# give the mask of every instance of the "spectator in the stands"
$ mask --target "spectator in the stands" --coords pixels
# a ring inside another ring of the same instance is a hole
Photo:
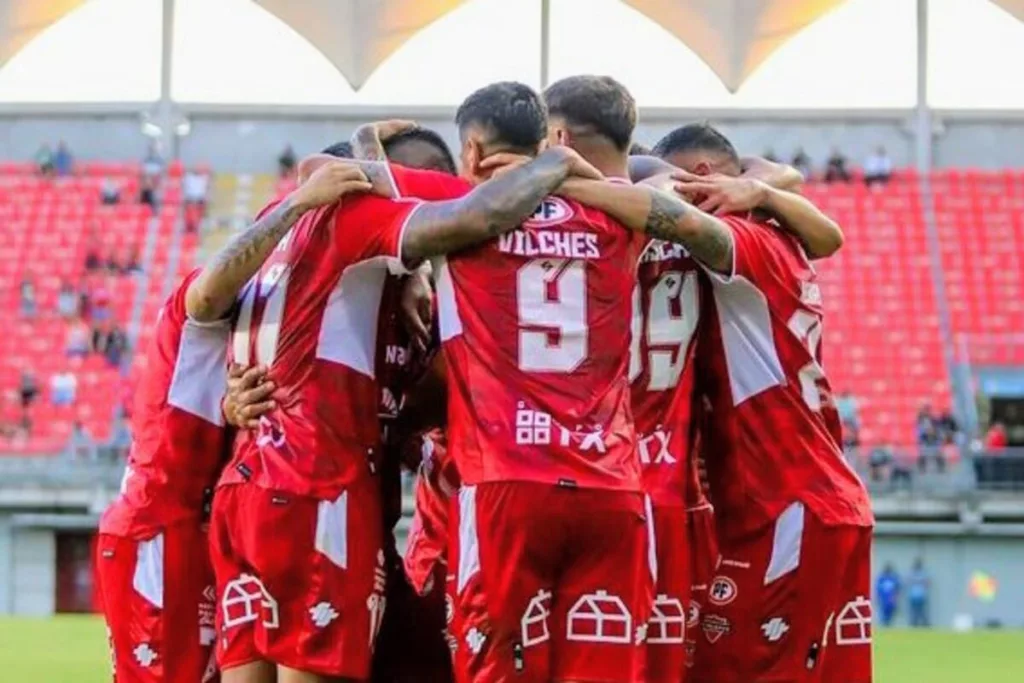
[[[85,426],[80,420],[76,420],[73,424],[69,442],[68,450],[73,458],[84,460],[94,460],[96,455],[94,441]]]
[[[45,176],[49,176],[53,174],[54,170],[54,155],[49,145],[44,143],[40,147],[35,156],[35,161],[41,174]]]
[[[157,194],[156,190],[157,184],[157,176],[147,174],[142,177],[139,186],[139,202],[155,209],[157,205]]]
[[[824,179],[828,183],[839,182],[849,182],[851,178],[850,172],[847,167],[847,159],[837,148],[833,148],[833,150],[827,161]]]
[[[297,161],[296,155],[291,145],[287,145],[278,158],[279,175],[283,177],[291,175],[295,168]]]
[[[887,563],[876,579],[876,595],[879,606],[879,611],[881,624],[886,627],[891,626],[897,611],[901,589],[901,581],[899,575],[891,563]]]
[[[986,451],[999,451],[1006,448],[1008,444],[1008,438],[1005,426],[1000,422],[992,422],[983,439],[983,446]]]
[[[958,423],[951,411],[948,410],[939,415],[936,421],[940,443],[944,445],[957,444],[961,443],[961,434]]]
[[[51,401],[54,406],[66,406],[71,405],[76,401],[77,383],[77,378],[75,374],[69,370],[55,374],[51,377],[50,388]]]
[[[73,157],[67,145],[64,141],[59,141],[53,160],[54,168],[58,176],[68,176],[72,174],[74,169],[74,162]]]
[[[908,600],[910,615],[910,627],[929,627],[930,623],[928,603],[930,594],[930,576],[924,567],[922,558],[918,557],[915,560],[907,581],[908,589]]]
[[[141,260],[139,250],[137,247],[129,250],[123,264],[123,274],[130,274],[142,272]]]
[[[120,194],[121,190],[120,186],[116,181],[109,177],[105,177],[101,186],[101,200],[104,205],[117,205],[120,201]]]
[[[37,305],[34,280],[27,276],[22,281],[20,287],[20,310],[23,317],[28,318],[34,318],[37,313]]]
[[[207,200],[208,188],[208,175],[200,171],[200,169],[189,169],[186,173],[183,179],[182,192],[185,204],[197,204],[204,207]]]
[[[109,320],[111,316],[110,304],[111,302],[111,296],[109,291],[102,283],[91,291],[90,297],[89,318],[94,323],[103,323]]]
[[[22,408],[26,410],[33,404],[39,392],[38,384],[34,373],[28,370],[22,370],[19,388],[19,392]]]
[[[57,304],[57,309],[60,316],[66,319],[76,317],[79,312],[79,296],[71,283],[65,280],[61,285],[58,295]]]
[[[115,325],[106,333],[105,346],[103,353],[108,363],[113,367],[119,367],[128,345],[127,337],[124,331],[120,327]]]
[[[154,178],[163,174],[164,162],[159,150],[159,145],[157,141],[153,139],[148,147],[146,155],[143,160],[142,168],[144,177]]]
[[[925,471],[930,460],[935,461],[938,470],[942,472],[945,464],[941,449],[942,443],[942,435],[937,417],[934,414],[930,405],[926,403],[921,408],[916,419],[916,436],[919,449],[918,466],[921,471]]]
[[[88,355],[90,348],[90,340],[88,328],[80,318],[75,320],[69,325],[65,344],[65,353],[70,357],[82,357]]]
[[[892,174],[892,162],[883,146],[878,146],[873,154],[866,159],[864,165],[864,181],[868,186],[877,185],[884,185],[890,181]]]
[[[791,161],[791,165],[799,171],[803,175],[805,179],[809,179],[812,177],[813,173],[812,163],[810,158],[802,147],[798,147]]]
[[[128,420],[121,416],[116,419],[108,445],[108,447],[114,457],[121,457],[127,454],[127,452],[131,445],[131,434]]]
[[[116,252],[112,247],[108,252],[104,264],[106,272],[112,275],[118,275],[123,273],[123,265]]]
[[[888,471],[894,460],[892,449],[886,445],[879,445],[872,449],[869,456],[869,464],[870,478],[872,482],[879,483],[884,482],[887,478]]]

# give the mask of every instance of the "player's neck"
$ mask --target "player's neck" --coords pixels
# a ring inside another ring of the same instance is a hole
[[[608,145],[600,144],[578,144],[573,147],[582,157],[608,178],[614,178],[629,179],[629,173],[628,156]]]

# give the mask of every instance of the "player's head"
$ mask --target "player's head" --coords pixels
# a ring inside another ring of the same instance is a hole
[[[740,160],[736,149],[726,136],[706,122],[690,124],[677,128],[666,135],[653,147],[654,154],[672,164],[697,175],[707,175],[714,172],[737,177],[741,172]]]
[[[516,82],[499,82],[484,87],[471,94],[459,107],[456,114],[456,123],[460,135],[462,173],[472,180],[479,180],[486,176],[479,168],[480,161],[487,156],[500,152],[510,152],[534,156],[542,149],[546,142],[547,132],[547,110],[539,94],[527,85]]]
[[[549,140],[552,144],[561,144],[576,148],[590,146],[592,150],[595,143],[612,147],[617,153],[627,154],[637,121],[637,110],[634,98],[622,84],[608,76],[580,75],[562,79],[548,87],[544,93],[544,100],[548,108],[550,121]]]
[[[385,153],[389,159],[401,165],[412,168],[437,171],[452,174],[457,172],[454,158],[450,149],[441,136],[432,129],[417,127],[390,138],[384,144]]]
[[[348,159],[354,159],[354,154],[352,146],[348,141],[342,141],[331,145],[321,151],[322,154]]]
[[[638,142],[634,142],[630,145],[629,152],[629,156],[648,156],[652,155],[652,151],[650,147]]]

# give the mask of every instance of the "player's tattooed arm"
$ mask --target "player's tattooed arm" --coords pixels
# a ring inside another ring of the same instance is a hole
[[[374,188],[362,170],[355,165],[335,159],[332,163],[323,165],[304,183],[291,193],[273,209],[255,221],[250,227],[233,238],[215,255],[190,285],[186,293],[186,309],[189,316],[199,322],[210,322],[224,318],[231,309],[240,290],[255,274],[280,241],[306,211],[334,203],[346,194],[353,192],[369,192]]]
[[[350,140],[354,156],[358,159],[376,161],[386,161],[387,159],[384,143],[391,138],[416,128],[416,123],[412,121],[395,119],[364,124],[355,130]]]
[[[647,184],[629,185],[571,179],[562,185],[559,193],[608,213],[632,230],[644,233],[654,238],[681,244],[696,258],[713,270],[723,273],[732,273],[734,244],[730,228],[719,219],[700,210],[669,191],[662,191],[662,187],[671,188],[670,176],[659,175],[648,179]]]
[[[671,175],[676,182],[672,189],[683,196],[700,198],[698,206],[701,210],[718,215],[756,211],[775,219],[801,241],[808,256],[813,259],[825,258],[832,255],[842,247],[844,237],[840,226],[811,202],[797,193],[783,190],[766,182],[747,177],[733,177],[720,175],[698,176],[677,170]]]
[[[530,162],[501,174],[474,188],[470,193],[458,200],[424,203],[411,213],[403,233],[402,255],[407,265],[418,263],[426,258],[455,251],[478,244],[515,228],[531,215],[544,198],[551,193],[569,176],[600,178],[601,174],[572,151],[562,147],[548,149]]]

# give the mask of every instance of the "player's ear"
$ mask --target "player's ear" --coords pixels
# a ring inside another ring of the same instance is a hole
[[[706,161],[701,161],[696,164],[693,174],[703,176],[711,175],[714,171],[710,163]]]

